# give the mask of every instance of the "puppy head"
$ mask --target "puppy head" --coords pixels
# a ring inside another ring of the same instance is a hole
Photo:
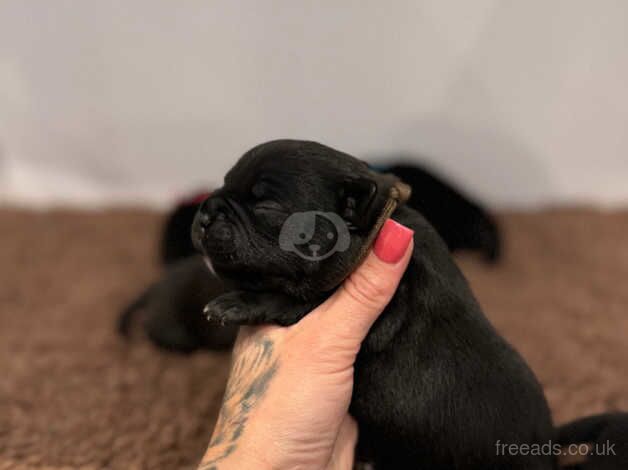
[[[245,153],[225,177],[224,186],[215,192],[200,206],[192,228],[192,236],[195,246],[206,256],[212,267],[221,278],[241,288],[253,290],[280,291],[304,299],[313,298],[336,287],[354,268],[368,237],[389,200],[390,190],[396,181],[394,177],[372,172],[365,163],[347,154],[314,142],[290,140],[278,140],[259,145]]]

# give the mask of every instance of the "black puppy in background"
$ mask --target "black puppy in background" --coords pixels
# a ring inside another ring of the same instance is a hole
[[[237,327],[232,325],[219,327],[209,324],[201,313],[207,302],[225,292],[223,282],[209,271],[202,257],[197,254],[173,262],[160,280],[151,285],[132,303],[123,311],[118,320],[118,331],[124,335],[129,335],[135,315],[141,311],[145,312],[143,326],[147,336],[155,344],[164,349],[181,352],[191,352],[200,348],[223,349],[231,347],[237,333]]]
[[[206,191],[200,191],[187,198],[180,201],[172,211],[168,213],[162,231],[159,249],[160,262],[166,267],[184,258],[197,254],[193,246],[190,236],[190,231],[193,220],[200,205],[211,193]]]
[[[565,425],[559,428],[557,442],[565,447],[573,444],[582,445],[589,449],[586,456],[578,455],[565,460],[570,464],[563,466],[564,470],[611,470],[628,469],[628,413],[617,413],[613,414],[605,414],[584,418]]]
[[[373,463],[377,469],[541,470],[558,468],[557,456],[547,455],[499,453],[497,443],[543,446],[556,436],[541,386],[522,358],[490,325],[449,253],[446,245],[423,216],[409,207],[399,207],[391,217],[415,231],[415,250],[397,292],[369,333],[355,363],[355,383],[350,409],[360,428],[359,458]],[[232,325],[270,323],[292,325],[328,297],[354,268],[367,238],[386,203],[393,178],[371,171],[364,163],[344,153],[313,142],[283,140],[266,143],[248,151],[225,177],[224,186],[203,203],[193,224],[193,239],[229,290],[210,302],[206,309],[210,321]],[[306,236],[301,251],[281,248],[282,227],[292,214],[310,212],[341,215],[350,235],[350,244],[329,257],[318,259],[302,255],[335,250],[336,240],[314,230]]]
[[[398,177],[413,189],[412,193],[407,205],[418,212],[433,226],[452,252],[465,250],[479,252],[487,262],[492,263],[497,261],[501,253],[501,241],[499,232],[496,222],[485,209],[450,183],[436,175],[436,173],[416,164],[398,163],[380,169]]]
[[[150,287],[124,310],[119,321],[119,331],[126,336],[136,313],[143,312],[145,328],[150,339],[160,347],[175,351],[189,352],[199,348],[222,349],[233,340],[233,328],[224,328],[224,337],[220,335],[223,327],[216,325],[205,325],[199,338],[198,325],[205,320],[201,309],[212,297],[203,296],[204,290],[199,292],[197,288],[195,265],[180,261],[197,254],[190,237],[190,229],[196,212],[209,193],[203,191],[181,201],[166,218],[160,244],[160,257],[165,269],[162,279]],[[501,242],[497,225],[485,209],[452,185],[425,168],[414,164],[393,163],[386,167],[378,166],[378,170],[393,173],[413,188],[408,206],[414,208],[426,218],[444,240],[451,251],[466,250],[479,252],[489,262],[496,262],[499,258]],[[186,269],[192,270],[192,274],[184,273]]]

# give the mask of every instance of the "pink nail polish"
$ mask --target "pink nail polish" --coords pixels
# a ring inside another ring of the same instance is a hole
[[[387,263],[392,264],[396,263],[401,259],[412,239],[414,231],[402,225],[391,219],[388,219],[381,229],[375,242],[373,250],[376,256],[381,260]]]

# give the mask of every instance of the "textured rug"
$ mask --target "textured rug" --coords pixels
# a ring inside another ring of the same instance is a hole
[[[2,208],[0,220],[0,468],[82,468],[165,469],[194,468],[209,438],[227,373],[229,354],[205,352],[184,356],[159,352],[141,338],[125,343],[113,331],[118,310],[159,273],[155,257],[161,214],[142,211],[71,212],[65,211],[30,212]],[[498,267],[488,267],[471,256],[457,257],[492,323],[523,353],[541,380],[557,422],[605,410],[628,409],[628,287],[628,212],[599,212],[587,210],[553,210],[533,214],[507,213],[500,215],[506,246],[504,259]]]

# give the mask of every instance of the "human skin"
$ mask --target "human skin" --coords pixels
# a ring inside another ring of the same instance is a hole
[[[295,324],[288,327],[269,326],[241,327],[233,352],[232,367],[221,409],[209,446],[199,466],[199,470],[262,469],[352,469],[354,459],[354,450],[358,433],[356,424],[348,413],[353,385],[353,370],[358,351],[371,326],[391,299],[406,268],[413,249],[413,231],[389,219],[380,232],[372,250],[363,262],[327,300]]]

